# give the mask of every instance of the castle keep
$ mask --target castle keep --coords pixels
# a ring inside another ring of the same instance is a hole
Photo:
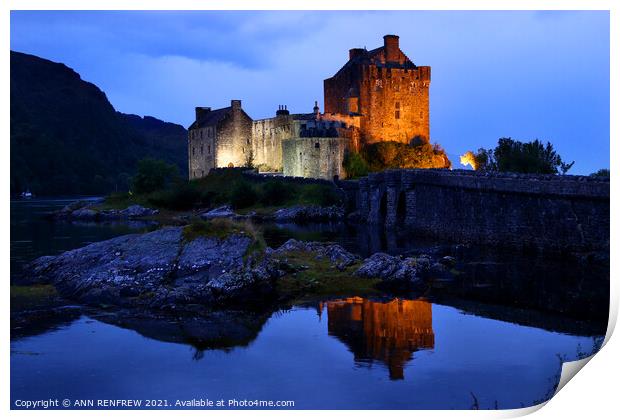
[[[360,116],[361,142],[372,143],[382,141],[394,141],[409,143],[414,137],[424,142],[430,141],[429,116],[429,100],[430,66],[418,67],[399,49],[399,36],[387,34],[384,38],[384,46],[370,51],[357,48],[349,50],[349,61],[332,77],[324,81],[325,113],[356,115]]]
[[[240,100],[232,100],[229,107],[213,110],[207,107],[197,107],[195,121],[188,129],[188,155],[190,180],[206,176],[212,168],[254,166],[265,172],[280,172],[289,176],[331,179],[345,176],[342,163],[347,151],[359,151],[364,144],[385,141],[412,142],[429,142],[429,101],[430,67],[417,67],[400,49],[397,35],[386,35],[382,47],[370,51],[357,48],[350,50],[348,62],[332,77],[324,81],[325,111],[321,113],[316,102],[311,113],[291,114],[286,106],[280,105],[274,117],[254,121],[242,108]]]

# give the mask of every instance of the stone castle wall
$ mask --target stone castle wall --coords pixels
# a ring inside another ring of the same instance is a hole
[[[344,139],[336,137],[310,137],[308,138],[298,138],[287,140],[282,143],[283,155],[283,171],[285,176],[318,178],[327,179],[333,179],[335,175],[340,178],[344,177],[342,164],[347,143]]]
[[[188,153],[189,175],[190,179],[200,178],[207,175],[212,168],[216,167],[216,157],[215,139],[216,127],[204,127],[197,129],[191,130],[187,133],[189,138],[188,145]]]
[[[360,108],[365,111],[365,116],[362,120],[362,131],[367,143],[372,143],[378,141],[395,141],[407,143],[416,136],[426,142],[430,141],[429,103],[430,67],[420,67],[414,69],[383,68],[370,65],[367,69],[360,91]]]
[[[375,224],[383,224],[389,228],[406,229],[416,234],[438,237],[457,242],[471,242],[518,248],[539,248],[561,250],[609,250],[610,220],[609,181],[588,177],[546,175],[482,174],[471,171],[426,170],[399,170],[373,174],[358,181],[338,182],[349,198],[349,210],[356,210],[362,220]]]
[[[430,77],[430,67],[404,68],[394,68],[372,65],[360,65],[357,70],[351,69],[324,81],[325,112],[345,114],[355,112],[360,113],[361,139],[363,143],[372,143],[380,141],[396,141],[406,143],[415,137],[430,141],[429,95]],[[351,86],[355,96],[351,97]]]
[[[252,142],[254,163],[255,167],[261,165],[270,170],[279,172],[283,170],[283,161],[282,142],[296,136],[299,130],[299,124],[289,115],[279,115],[274,118],[263,119],[254,121],[252,125]]]
[[[240,102],[238,106],[233,105],[232,114],[217,125],[216,158],[216,167],[241,166],[245,166],[249,157],[252,152],[252,119],[241,109]]]

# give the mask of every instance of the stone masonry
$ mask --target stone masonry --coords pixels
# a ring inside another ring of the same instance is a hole
[[[364,144],[382,141],[396,141],[407,143],[412,141],[429,142],[429,101],[430,67],[418,67],[399,49],[399,36],[386,34],[383,46],[370,51],[357,48],[350,50],[348,62],[331,78],[324,81],[325,111],[322,115],[316,102],[312,114],[291,114],[285,106],[280,106],[275,117],[253,120],[243,111],[240,100],[232,100],[230,107],[213,110],[207,107],[196,107],[196,121],[188,128],[188,140],[189,178],[193,179],[206,176],[212,168],[245,166],[250,163],[263,171],[329,178],[335,175],[345,177],[341,161],[347,151],[359,151]],[[326,146],[319,153],[312,149],[316,143]],[[327,148],[334,152],[327,155],[322,152]],[[319,138],[319,140],[304,140],[309,138]]]
[[[537,248],[574,251],[609,250],[610,214],[609,180],[580,176],[534,175],[501,173],[487,174],[472,171],[426,170],[396,170],[372,174],[357,181],[340,181],[339,186],[347,192],[349,211],[356,211],[360,220],[373,224],[380,224],[392,229],[406,230],[419,235],[437,237],[458,242],[468,242],[520,248]]]
[[[415,138],[422,142],[430,142],[429,107],[429,92],[431,69],[427,66],[417,66],[399,49],[399,36],[387,34],[384,38],[384,46],[370,51],[358,48],[349,51],[349,61],[332,77],[324,81],[325,113],[360,115],[361,143],[372,143],[382,141],[395,141],[408,143]]]

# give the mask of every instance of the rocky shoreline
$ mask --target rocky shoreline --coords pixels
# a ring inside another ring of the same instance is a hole
[[[229,204],[207,210],[198,211],[195,216],[203,220],[219,219],[269,221],[282,222],[294,222],[298,223],[315,222],[340,221],[345,220],[345,213],[343,208],[338,206],[297,205],[278,209],[269,214],[259,214],[254,211],[244,214],[238,214]],[[131,205],[124,209],[100,209],[99,206],[104,203],[104,199],[97,200],[80,200],[66,206],[62,209],[52,214],[51,218],[55,220],[72,221],[100,222],[144,219],[160,214],[159,210],[137,205]],[[182,218],[188,218],[188,215],[181,215]]]
[[[158,210],[148,208],[138,205],[131,205],[124,209],[116,209],[102,210],[97,207],[105,201],[102,198],[95,200],[81,200],[71,203],[60,210],[52,214],[51,217],[56,220],[77,221],[103,221],[134,220],[156,215],[160,212]]]
[[[334,243],[305,242],[292,239],[275,249],[261,246],[260,239],[243,230],[232,230],[226,234],[193,234],[189,226],[181,227],[165,227],[149,233],[127,235],[96,243],[55,256],[40,257],[26,267],[23,274],[29,283],[52,284],[63,298],[90,305],[112,305],[120,307],[180,311],[201,311],[205,308],[214,309],[248,307],[258,308],[313,292],[311,286],[339,282],[337,274],[353,282],[351,287],[370,281],[380,287],[421,287],[424,283],[424,277],[438,266],[447,271],[450,266],[425,256],[405,258],[379,253],[363,259]],[[295,280],[295,288],[283,292],[282,284]],[[310,272],[316,273],[310,281],[299,281]]]

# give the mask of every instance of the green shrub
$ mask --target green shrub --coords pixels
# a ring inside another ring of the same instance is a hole
[[[368,174],[369,170],[368,166],[366,162],[359,153],[351,152],[346,154],[343,162],[343,166],[345,170],[346,174],[348,178],[355,178],[365,176]]]
[[[170,182],[178,176],[178,169],[175,165],[169,164],[161,160],[147,158],[139,161],[137,173],[132,180],[133,193],[140,194],[150,193],[162,189],[171,183]]]
[[[591,174],[590,175],[590,176],[595,177],[600,177],[609,178],[610,176],[610,170],[608,169],[601,169]]]
[[[279,180],[270,180],[263,184],[260,198],[260,202],[265,205],[281,205],[293,199],[297,193],[297,187],[295,184],[285,183]]]
[[[439,145],[433,145],[429,143],[425,143],[412,145],[392,141],[390,142],[381,142],[365,145],[362,151],[362,157],[368,165],[370,172],[377,172],[387,169],[408,168],[451,168],[451,163],[444,151]]]
[[[340,198],[333,187],[327,185],[317,184],[308,184],[304,186],[301,194],[303,201],[312,204],[316,204],[322,206],[329,206],[338,204],[340,202]]]
[[[249,207],[255,204],[258,200],[258,195],[253,185],[243,179],[235,183],[230,193],[230,203],[234,209],[239,209]]]
[[[188,210],[196,206],[200,203],[201,193],[196,185],[179,183],[170,188],[152,193],[149,196],[149,202],[158,207],[173,210]]]

